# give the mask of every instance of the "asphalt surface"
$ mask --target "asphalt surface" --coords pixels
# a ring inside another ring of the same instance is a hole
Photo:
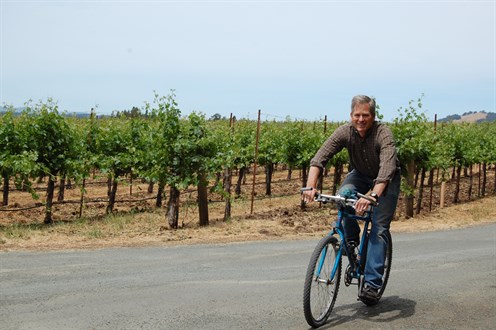
[[[88,251],[34,252],[14,252],[0,253],[0,329],[308,329],[302,310],[303,282],[308,261],[317,241],[306,240],[151,248],[119,248]],[[394,235],[392,270],[388,286],[381,302],[376,306],[368,307],[356,301],[356,286],[345,287],[342,283],[334,311],[328,323],[323,328],[414,329],[494,329],[496,324],[496,224],[458,230]]]

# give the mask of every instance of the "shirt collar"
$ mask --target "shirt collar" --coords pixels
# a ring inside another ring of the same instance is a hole
[[[365,139],[369,137],[375,129],[378,123],[375,119],[372,125],[366,133],[365,137],[363,139]],[[359,133],[356,129],[352,124],[350,124],[353,132],[361,139],[362,139],[362,138]]]

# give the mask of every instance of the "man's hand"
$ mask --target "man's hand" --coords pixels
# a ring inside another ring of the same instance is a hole
[[[317,186],[318,179],[320,175],[320,168],[311,165],[308,176],[307,183],[306,182],[307,187],[302,189],[302,194],[301,198],[305,203],[309,203],[312,202],[317,191],[315,187]]]
[[[305,203],[309,203],[312,202],[317,191],[316,189],[311,187],[306,187],[308,188],[303,188],[307,190],[303,190],[302,193],[301,198]]]
[[[355,204],[355,211],[357,215],[362,216],[367,209],[368,209],[371,204],[372,203],[368,200],[364,198],[360,198]]]

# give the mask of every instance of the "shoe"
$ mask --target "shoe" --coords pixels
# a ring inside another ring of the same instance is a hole
[[[352,252],[354,257],[354,260],[356,260],[357,253],[356,249],[357,245],[355,241],[349,241],[347,244],[348,250]],[[347,256],[346,249],[343,249],[343,256]]]
[[[370,305],[368,306],[374,305],[378,302],[380,298],[379,294],[379,290],[378,288],[374,288],[370,286],[367,284],[365,284],[359,297],[365,304]]]
[[[358,244],[354,242],[356,241],[349,241],[347,245],[348,247],[348,251],[350,251],[353,255],[353,260],[356,260],[357,254],[357,248]],[[343,256],[347,257],[346,251],[347,250],[343,249]]]

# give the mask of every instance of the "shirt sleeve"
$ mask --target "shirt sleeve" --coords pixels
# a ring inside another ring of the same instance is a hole
[[[322,169],[324,168],[329,160],[346,146],[346,138],[349,133],[349,128],[346,124],[345,126],[338,127],[324,143],[310,162],[310,165],[318,167]]]
[[[396,149],[392,132],[389,128],[383,125],[378,135],[378,142],[380,150],[380,156],[379,171],[377,176],[375,180],[376,183],[383,183],[392,180],[399,165],[397,161],[397,156]]]

